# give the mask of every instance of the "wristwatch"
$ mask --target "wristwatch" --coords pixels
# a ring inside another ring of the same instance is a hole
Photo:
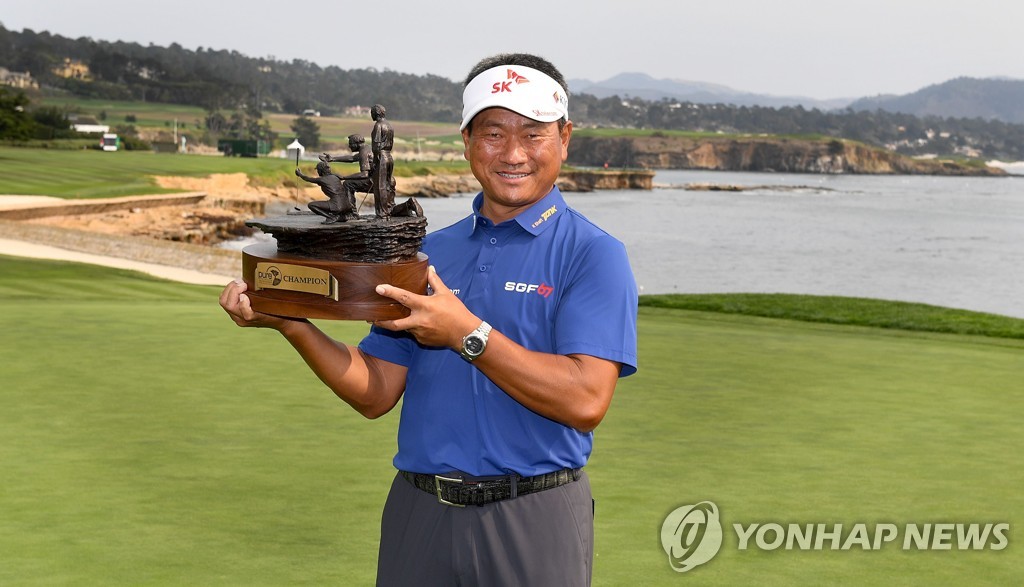
[[[471,362],[480,356],[486,348],[489,334],[493,328],[485,321],[473,331],[464,337],[462,347],[459,352],[463,359]]]

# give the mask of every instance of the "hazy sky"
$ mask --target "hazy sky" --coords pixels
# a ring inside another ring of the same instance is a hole
[[[619,73],[638,71],[657,77],[716,83],[751,92],[820,98],[857,97],[888,93],[906,93],[959,76],[1024,78],[1024,2],[1001,0],[857,0],[850,2],[791,0],[619,0],[521,0],[493,3],[482,0],[294,2],[261,0],[0,0],[0,21],[9,30],[35,29],[74,38],[83,36],[104,40],[235,50],[250,56],[305,60],[345,68],[373,67],[417,74],[433,73],[459,81],[478,58],[498,52],[524,50],[552,59],[566,77],[601,81]]]

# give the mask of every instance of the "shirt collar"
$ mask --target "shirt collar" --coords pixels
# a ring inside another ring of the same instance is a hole
[[[563,197],[557,186],[553,186],[550,192],[543,198],[521,212],[509,222],[516,222],[525,230],[535,236],[539,235],[551,225],[567,208]],[[473,204],[473,221],[471,227],[471,233],[475,231],[481,221],[490,222],[479,214],[483,201],[483,195],[482,191],[475,198]]]

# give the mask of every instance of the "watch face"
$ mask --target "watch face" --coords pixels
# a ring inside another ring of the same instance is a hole
[[[480,338],[473,336],[466,338],[464,344],[464,348],[467,354],[475,356],[482,352],[483,348],[483,342]]]

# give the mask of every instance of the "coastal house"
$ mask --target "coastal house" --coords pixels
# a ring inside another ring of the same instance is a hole
[[[88,66],[80,61],[69,58],[64,58],[63,63],[52,70],[55,75],[65,78],[72,79],[77,79],[85,81],[91,80],[91,73]]]
[[[30,72],[15,72],[0,66],[0,84],[9,86],[20,89],[31,89],[38,88],[38,82],[32,78]]]
[[[343,112],[343,116],[353,118],[365,118],[370,116],[370,108],[365,106],[357,105],[345,107]]]

